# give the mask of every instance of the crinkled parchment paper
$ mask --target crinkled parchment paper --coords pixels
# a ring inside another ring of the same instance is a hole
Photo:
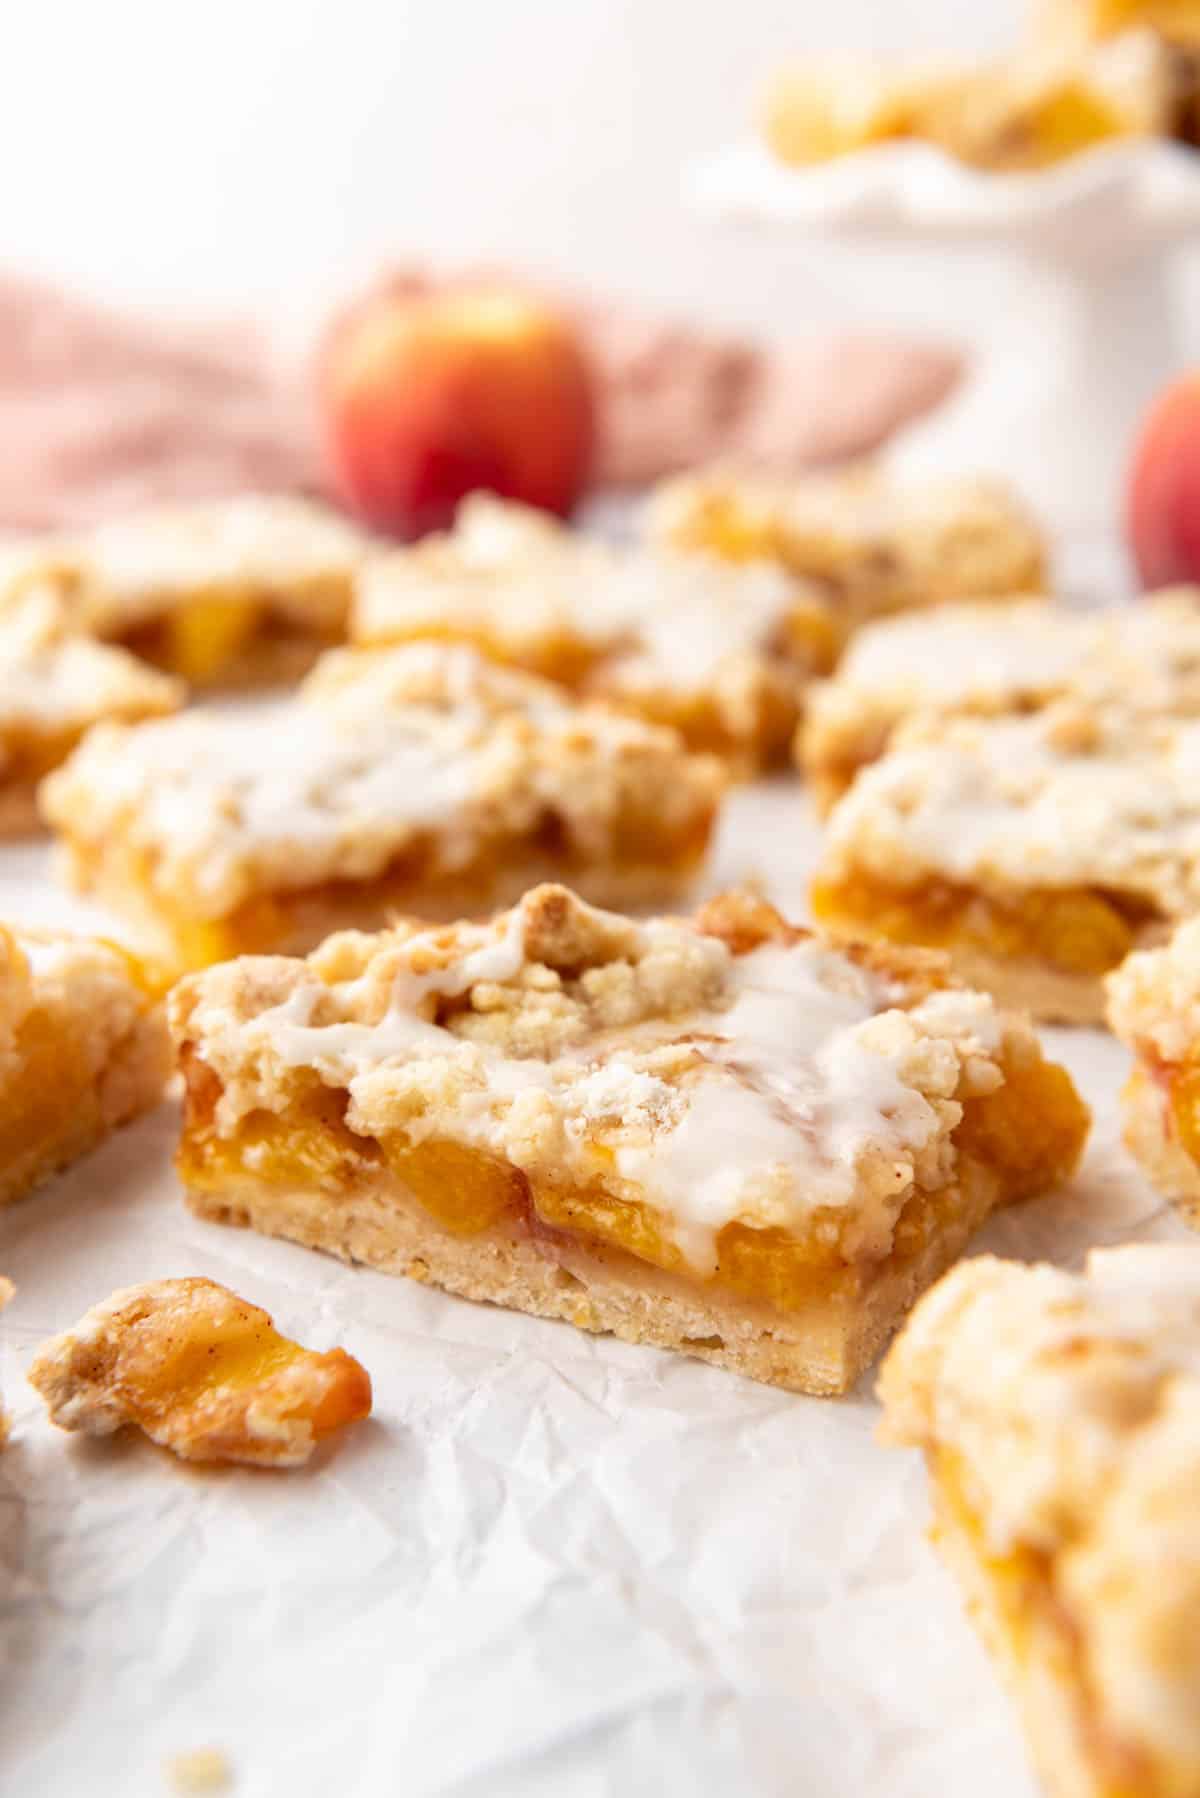
[[[0,1457],[0,1630],[5,1702],[0,1777],[4,1798],[149,1798],[170,1790],[165,1763],[187,1750],[213,1745],[229,1756],[236,1798],[732,1798],[1030,1798],[1033,1789],[1017,1727],[950,1584],[925,1541],[926,1497],[916,1457],[876,1447],[872,1379],[842,1403],[789,1396],[684,1360],[480,1306],[190,1217],[170,1169],[176,1110],[169,1105],[0,1220],[0,1267],[19,1287],[3,1323],[3,1390],[16,1415],[12,1441]],[[317,1348],[344,1343],[372,1372],[376,1414],[301,1473],[190,1470],[139,1438],[84,1444],[50,1429],[22,1374],[35,1345],[117,1285],[184,1273],[211,1275],[269,1309],[284,1330]],[[1072,1188],[996,1220],[978,1246],[1077,1263],[1088,1244],[1177,1232],[1119,1147],[1115,1107],[1125,1052],[1096,1033],[1049,1033],[1096,1107],[1094,1145]],[[816,838],[798,787],[790,783],[739,795],[718,850],[716,879],[751,876],[798,914]],[[0,849],[0,915],[84,925],[98,917],[53,888],[45,851]]]

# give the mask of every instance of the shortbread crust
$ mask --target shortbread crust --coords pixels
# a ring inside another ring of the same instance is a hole
[[[880,1383],[887,1437],[925,1450],[936,1504],[936,1543],[965,1588],[970,1608],[1016,1697],[1046,1788],[1060,1798],[1181,1798],[1200,1789],[1200,1293],[1200,1247],[1164,1243],[1093,1252],[1084,1276],[980,1258],[958,1266],[921,1302],[884,1364]]]
[[[1064,700],[1031,717],[918,719],[902,729],[884,758],[864,770],[834,810],[812,895],[817,915],[830,929],[940,948],[1005,1003],[1023,1003],[1042,1017],[1073,1023],[1100,1023],[1105,1012],[1102,979],[1130,950],[1160,941],[1171,924],[1200,905],[1200,723],[1149,718],[1112,706]]]
[[[169,1073],[170,1053],[161,1009],[132,958],[113,943],[20,927],[0,927],[0,1205],[18,1199],[158,1101]]]
[[[369,559],[360,572],[351,632],[358,642],[382,643],[431,638],[468,643],[501,662],[561,682],[580,696],[602,698],[634,714],[677,727],[692,747],[720,753],[753,769],[785,756],[808,680],[831,667],[841,639],[837,621],[819,593],[767,563],[737,567],[705,554],[614,545],[563,528],[527,508],[476,494],[461,506],[453,533]]]
[[[780,479],[715,469],[667,481],[651,497],[645,521],[651,541],[711,552],[736,561],[765,557],[821,589],[847,630],[875,617],[961,599],[1009,599],[1046,590],[1046,551],[1041,531],[1017,496],[1000,482],[976,478],[904,483],[871,469]]]
[[[1181,588],[1152,595],[1134,604],[1098,611],[1077,611],[1038,598],[1004,607],[969,602],[942,607],[935,613],[900,616],[870,625],[855,637],[833,677],[810,688],[796,752],[821,809],[829,809],[861,767],[882,756],[898,726],[913,716],[987,715],[1036,711],[1067,695],[1096,703],[1119,699],[1123,706],[1153,715],[1200,716],[1200,588]]]
[[[162,724],[97,730],[41,790],[45,816],[62,837],[75,886],[98,895],[132,923],[147,948],[175,965],[196,966],[249,950],[305,951],[336,927],[381,925],[398,909],[435,917],[484,911],[521,893],[531,880],[570,874],[593,897],[614,903],[647,903],[676,893],[693,875],[706,847],[723,785],[717,762],[687,754],[675,733],[593,706],[577,706],[557,687],[490,664],[461,646],[418,644],[392,650],[332,652],[287,705],[233,716],[199,708]]]
[[[986,997],[944,986],[938,958],[832,947],[742,895],[713,901],[694,919],[632,920],[592,909],[561,887],[542,887],[493,923],[334,936],[305,962],[250,957],[183,980],[169,1002],[189,1095],[179,1165],[194,1210],[438,1284],[450,1291],[694,1354],[753,1377],[816,1394],[846,1390],[874,1357],[915,1295],[955,1256],[992,1207],[1028,1195],[1071,1171],[1086,1133],[1086,1111],[1064,1072],[1045,1062],[1026,1023],[998,1015]]]

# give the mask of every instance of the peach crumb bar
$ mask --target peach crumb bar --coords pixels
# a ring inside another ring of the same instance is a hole
[[[1043,1018],[1075,1024],[1100,1024],[1104,1016],[1103,978],[1133,949],[1151,945],[1200,902],[1200,722],[1145,718],[1112,706],[1065,699],[1030,717],[917,719],[902,729],[883,758],[863,770],[831,814],[812,896],[816,916],[834,932],[945,949],[960,976]]]
[[[693,1355],[759,1380],[817,1395],[844,1392],[872,1361],[918,1293],[955,1257],[991,1209],[1045,1189],[1074,1169],[1089,1119],[1066,1071],[1045,1060],[1026,1021],[998,1014],[987,997],[946,985],[938,957],[832,946],[745,895],[724,895],[690,918],[631,919],[591,908],[564,887],[543,886],[491,923],[333,936],[306,960],[246,958],[185,978],[170,996],[170,1018],[187,1088],[178,1168],[193,1210],[487,1301]]]
[[[93,1148],[117,1128],[158,1102],[170,1069],[170,1051],[161,1008],[135,960],[114,943],[18,927],[0,927],[0,1205],[12,1202]]]
[[[99,728],[41,788],[44,814],[63,840],[67,870],[79,890],[95,894],[128,920],[147,949],[175,966],[197,966],[250,951],[306,951],[336,927],[381,925],[398,909],[439,917],[489,910],[543,877],[569,877],[604,902],[641,904],[672,896],[693,877],[706,848],[723,786],[719,763],[687,753],[675,732],[572,701],[557,687],[490,664],[463,647],[421,643],[391,650],[331,652],[295,698],[277,707],[231,713],[199,709],[148,726]]]
[[[984,1258],[964,1262],[923,1299],[884,1364],[880,1385],[888,1439],[923,1449],[931,1475],[935,1545],[963,1588],[969,1609],[1018,1705],[1045,1790],[1055,1798],[1192,1798],[1200,1787],[1200,1248],[1176,1244],[1131,1246],[1092,1253],[1083,1276]]]
[[[65,759],[90,727],[102,720],[134,721],[172,713],[182,705],[185,694],[182,684],[150,668],[122,650],[97,643],[69,629],[57,594],[49,587],[29,587],[15,600],[0,606],[0,838],[30,832],[38,828],[37,787],[42,777]]]
[[[253,685],[291,680],[302,675],[325,648],[344,640],[355,571],[371,542],[360,530],[323,506],[287,495],[247,494],[224,500],[198,502],[118,517],[77,536],[46,541],[41,554],[55,568],[74,623],[84,632],[120,646],[194,685]]]
[[[738,567],[699,553],[615,545],[571,531],[530,509],[477,494],[462,505],[453,532],[369,560],[360,571],[351,634],[362,643],[382,643],[431,638],[467,643],[501,662],[560,682],[581,696],[601,698],[635,715],[675,726],[693,748],[717,752],[752,769],[784,758],[809,679],[830,669],[841,641],[836,618],[818,591],[766,563]]]
[[[1132,955],[1108,979],[1108,1018],[1112,1030],[1133,1052],[1134,1065],[1122,1097],[1125,1142],[1151,1180],[1193,1226],[1200,1228],[1200,924],[1193,919],[1180,925],[1166,945]]]
[[[902,482],[870,469],[781,479],[714,470],[667,481],[652,496],[645,519],[651,541],[714,553],[736,561],[763,557],[822,589],[846,630],[875,617],[959,599],[1004,599],[1045,590],[1045,547],[1040,529],[1015,494],[1000,483],[979,479]]]
[[[1008,714],[1038,711],[1066,695],[1101,700],[1118,696],[1124,706],[1152,715],[1200,716],[1200,588],[1164,591],[1133,604],[1100,611],[1072,610],[1049,601],[1032,599],[1005,607],[969,602],[880,621],[857,634],[833,677],[810,688],[796,753],[822,811],[840,797],[863,766],[880,758],[899,726],[912,717]]]

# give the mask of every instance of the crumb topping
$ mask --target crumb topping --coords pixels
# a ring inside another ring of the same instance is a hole
[[[313,502],[282,494],[246,494],[227,499],[174,506],[110,520],[63,546],[79,573],[81,614],[91,628],[109,632],[127,628],[173,599],[230,588],[267,592],[280,611],[294,610],[305,619],[315,603],[306,586],[333,577],[350,578],[370,541],[344,518]]]
[[[44,815],[77,846],[118,840],[143,867],[152,890],[197,917],[222,917],[261,891],[374,877],[409,847],[435,842],[438,867],[449,871],[468,866],[491,840],[535,831],[548,816],[557,820],[567,846],[597,860],[615,858],[628,815],[651,790],[659,796],[662,827],[707,818],[719,795],[722,780],[715,762],[686,755],[675,734],[598,708],[573,705],[558,687],[490,665],[468,649],[418,643],[394,650],[333,652],[287,705],[232,715],[197,708],[175,719],[133,727],[101,726],[41,788]]]
[[[0,760],[4,750],[4,738],[76,734],[102,718],[136,718],[172,712],[184,702],[183,684],[153,670],[130,654],[71,633],[65,622],[61,601],[51,588],[35,586],[0,611]]]
[[[1000,1086],[1007,1057],[1034,1044],[1027,1025],[999,1016],[985,996],[944,987],[938,958],[832,946],[744,896],[725,895],[691,921],[668,918],[637,922],[588,907],[563,887],[541,887],[491,925],[427,929],[408,923],[374,937],[350,932],[331,938],[307,960],[243,959],[183,980],[170,999],[172,1032],[219,1077],[216,1129],[230,1136],[254,1110],[284,1111],[314,1078],[348,1094],[346,1124],[367,1137],[450,1138],[501,1155],[530,1175],[585,1183],[602,1175],[607,1189],[656,1209],[690,1265],[712,1272],[719,1230],[734,1219],[803,1233],[821,1221],[847,1258],[880,1259],[890,1248],[895,1220],[916,1187],[939,1188],[952,1176],[963,1099]]]
[[[884,758],[865,769],[831,815],[822,878],[839,878],[860,870],[900,886],[915,886],[932,875],[1006,894],[1031,887],[1094,887],[1129,896],[1167,916],[1179,916],[1200,904],[1200,724],[1148,718],[1087,701],[1064,700],[1031,717],[917,719],[902,728]]]
[[[853,749],[859,741],[879,742],[902,720],[916,713],[1003,712],[1042,706],[1067,693],[1098,704],[1117,700],[1128,709],[1184,716],[1200,712],[1200,591],[1187,589],[1166,592],[1130,605],[1099,612],[1076,612],[1040,599],[1004,606],[970,603],[941,607],[935,617],[919,614],[887,619],[867,627],[854,638],[834,677],[810,691],[805,732],[806,758],[816,763]]]
[[[1200,1541],[1196,1521],[1200,1492],[1200,1247],[1173,1243],[1092,1252],[1084,1276],[981,1258],[959,1264],[918,1306],[883,1368],[880,1387],[889,1439],[951,1454],[964,1471],[968,1501],[996,1555],[1024,1545],[1052,1557],[1055,1596],[1079,1632],[1104,1715],[1161,1752],[1200,1758]]]
[[[1107,978],[1108,1020],[1114,1033],[1130,1047],[1170,1065],[1194,1060],[1200,1052],[1200,919],[1182,923],[1166,945],[1133,953]]]

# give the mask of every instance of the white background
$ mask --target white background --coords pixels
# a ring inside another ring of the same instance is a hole
[[[689,160],[744,133],[764,77],[792,51],[821,47],[987,47],[1017,33],[1021,0],[711,0],[210,0],[198,7],[171,0],[45,0],[21,6],[0,8],[4,100],[0,112],[0,255],[8,265],[67,273],[111,294],[188,302],[247,299],[303,317],[324,297],[389,256],[419,253],[449,260],[493,257],[783,335],[810,319],[858,315],[918,321],[938,272],[887,264],[887,280],[874,279],[859,260],[844,270],[809,248],[719,235],[686,216],[679,202],[680,171]]]

